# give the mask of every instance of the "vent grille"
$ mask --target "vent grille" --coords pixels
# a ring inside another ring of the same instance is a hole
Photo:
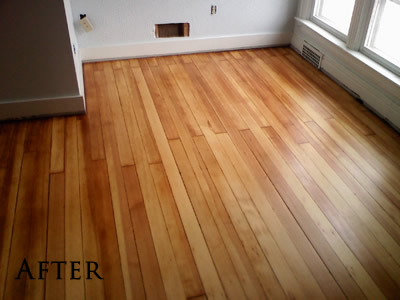
[[[323,57],[322,53],[308,43],[309,42],[304,41],[302,52],[302,56],[309,62],[317,68],[320,69],[321,67],[322,57]]]

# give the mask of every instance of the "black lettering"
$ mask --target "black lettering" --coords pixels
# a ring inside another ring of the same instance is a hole
[[[47,261],[39,261],[39,278],[37,279],[42,280],[44,279],[44,272],[48,272],[47,264],[50,262]],[[46,265],[45,266],[45,267],[42,266]]]
[[[71,278],[69,279],[73,280],[77,280],[81,279],[81,276],[77,277],[75,277],[75,271],[76,271],[80,272],[80,268],[75,268],[75,264],[80,265],[80,262],[78,261],[72,261],[70,262],[71,264]]]
[[[36,279],[33,277],[28,264],[25,258],[24,259],[19,272],[17,277],[15,278],[19,280],[22,272],[27,272],[27,273],[29,277],[29,279]]]
[[[90,273],[94,273],[95,276],[99,279],[103,280],[104,278],[101,277],[97,272],[98,267],[98,263],[96,262],[91,261],[87,261],[87,279],[91,280],[92,279],[90,275]],[[93,270],[91,270],[91,264],[94,264],[95,265],[95,269]]]
[[[67,261],[54,261],[50,263],[52,264],[56,264],[57,266],[57,278],[55,279],[60,280],[62,279],[61,274],[61,264],[64,264],[65,266],[66,262]]]

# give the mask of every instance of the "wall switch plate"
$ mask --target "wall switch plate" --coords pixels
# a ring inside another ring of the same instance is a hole
[[[217,6],[216,5],[212,5],[211,8],[211,15],[215,15],[217,11]]]
[[[86,32],[90,32],[91,31],[94,29],[93,26],[87,17],[88,16],[83,16],[85,17],[81,17],[80,22],[82,27],[83,27]]]

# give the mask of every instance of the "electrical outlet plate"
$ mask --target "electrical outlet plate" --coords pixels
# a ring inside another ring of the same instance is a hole
[[[80,22],[85,31],[88,32],[92,31],[94,29],[93,26],[87,17],[86,16],[82,18],[81,17]]]
[[[217,11],[217,6],[215,5],[211,5],[211,15],[215,15]]]

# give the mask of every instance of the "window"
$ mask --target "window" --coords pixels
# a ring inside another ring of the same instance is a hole
[[[400,66],[400,0],[381,0],[376,2],[372,15],[367,37],[364,46],[367,51],[363,50],[367,55],[378,56],[387,61],[395,65]]]
[[[336,35],[340,38],[346,37],[348,33],[355,3],[355,0],[320,0],[316,2],[314,13],[314,17],[318,23],[322,23],[324,27],[328,26],[328,31],[335,31],[331,33]]]
[[[312,11],[310,20],[346,43],[346,45],[350,50],[359,51],[396,74],[400,76],[400,0],[302,0],[304,1],[314,3],[309,5],[308,12]]]

